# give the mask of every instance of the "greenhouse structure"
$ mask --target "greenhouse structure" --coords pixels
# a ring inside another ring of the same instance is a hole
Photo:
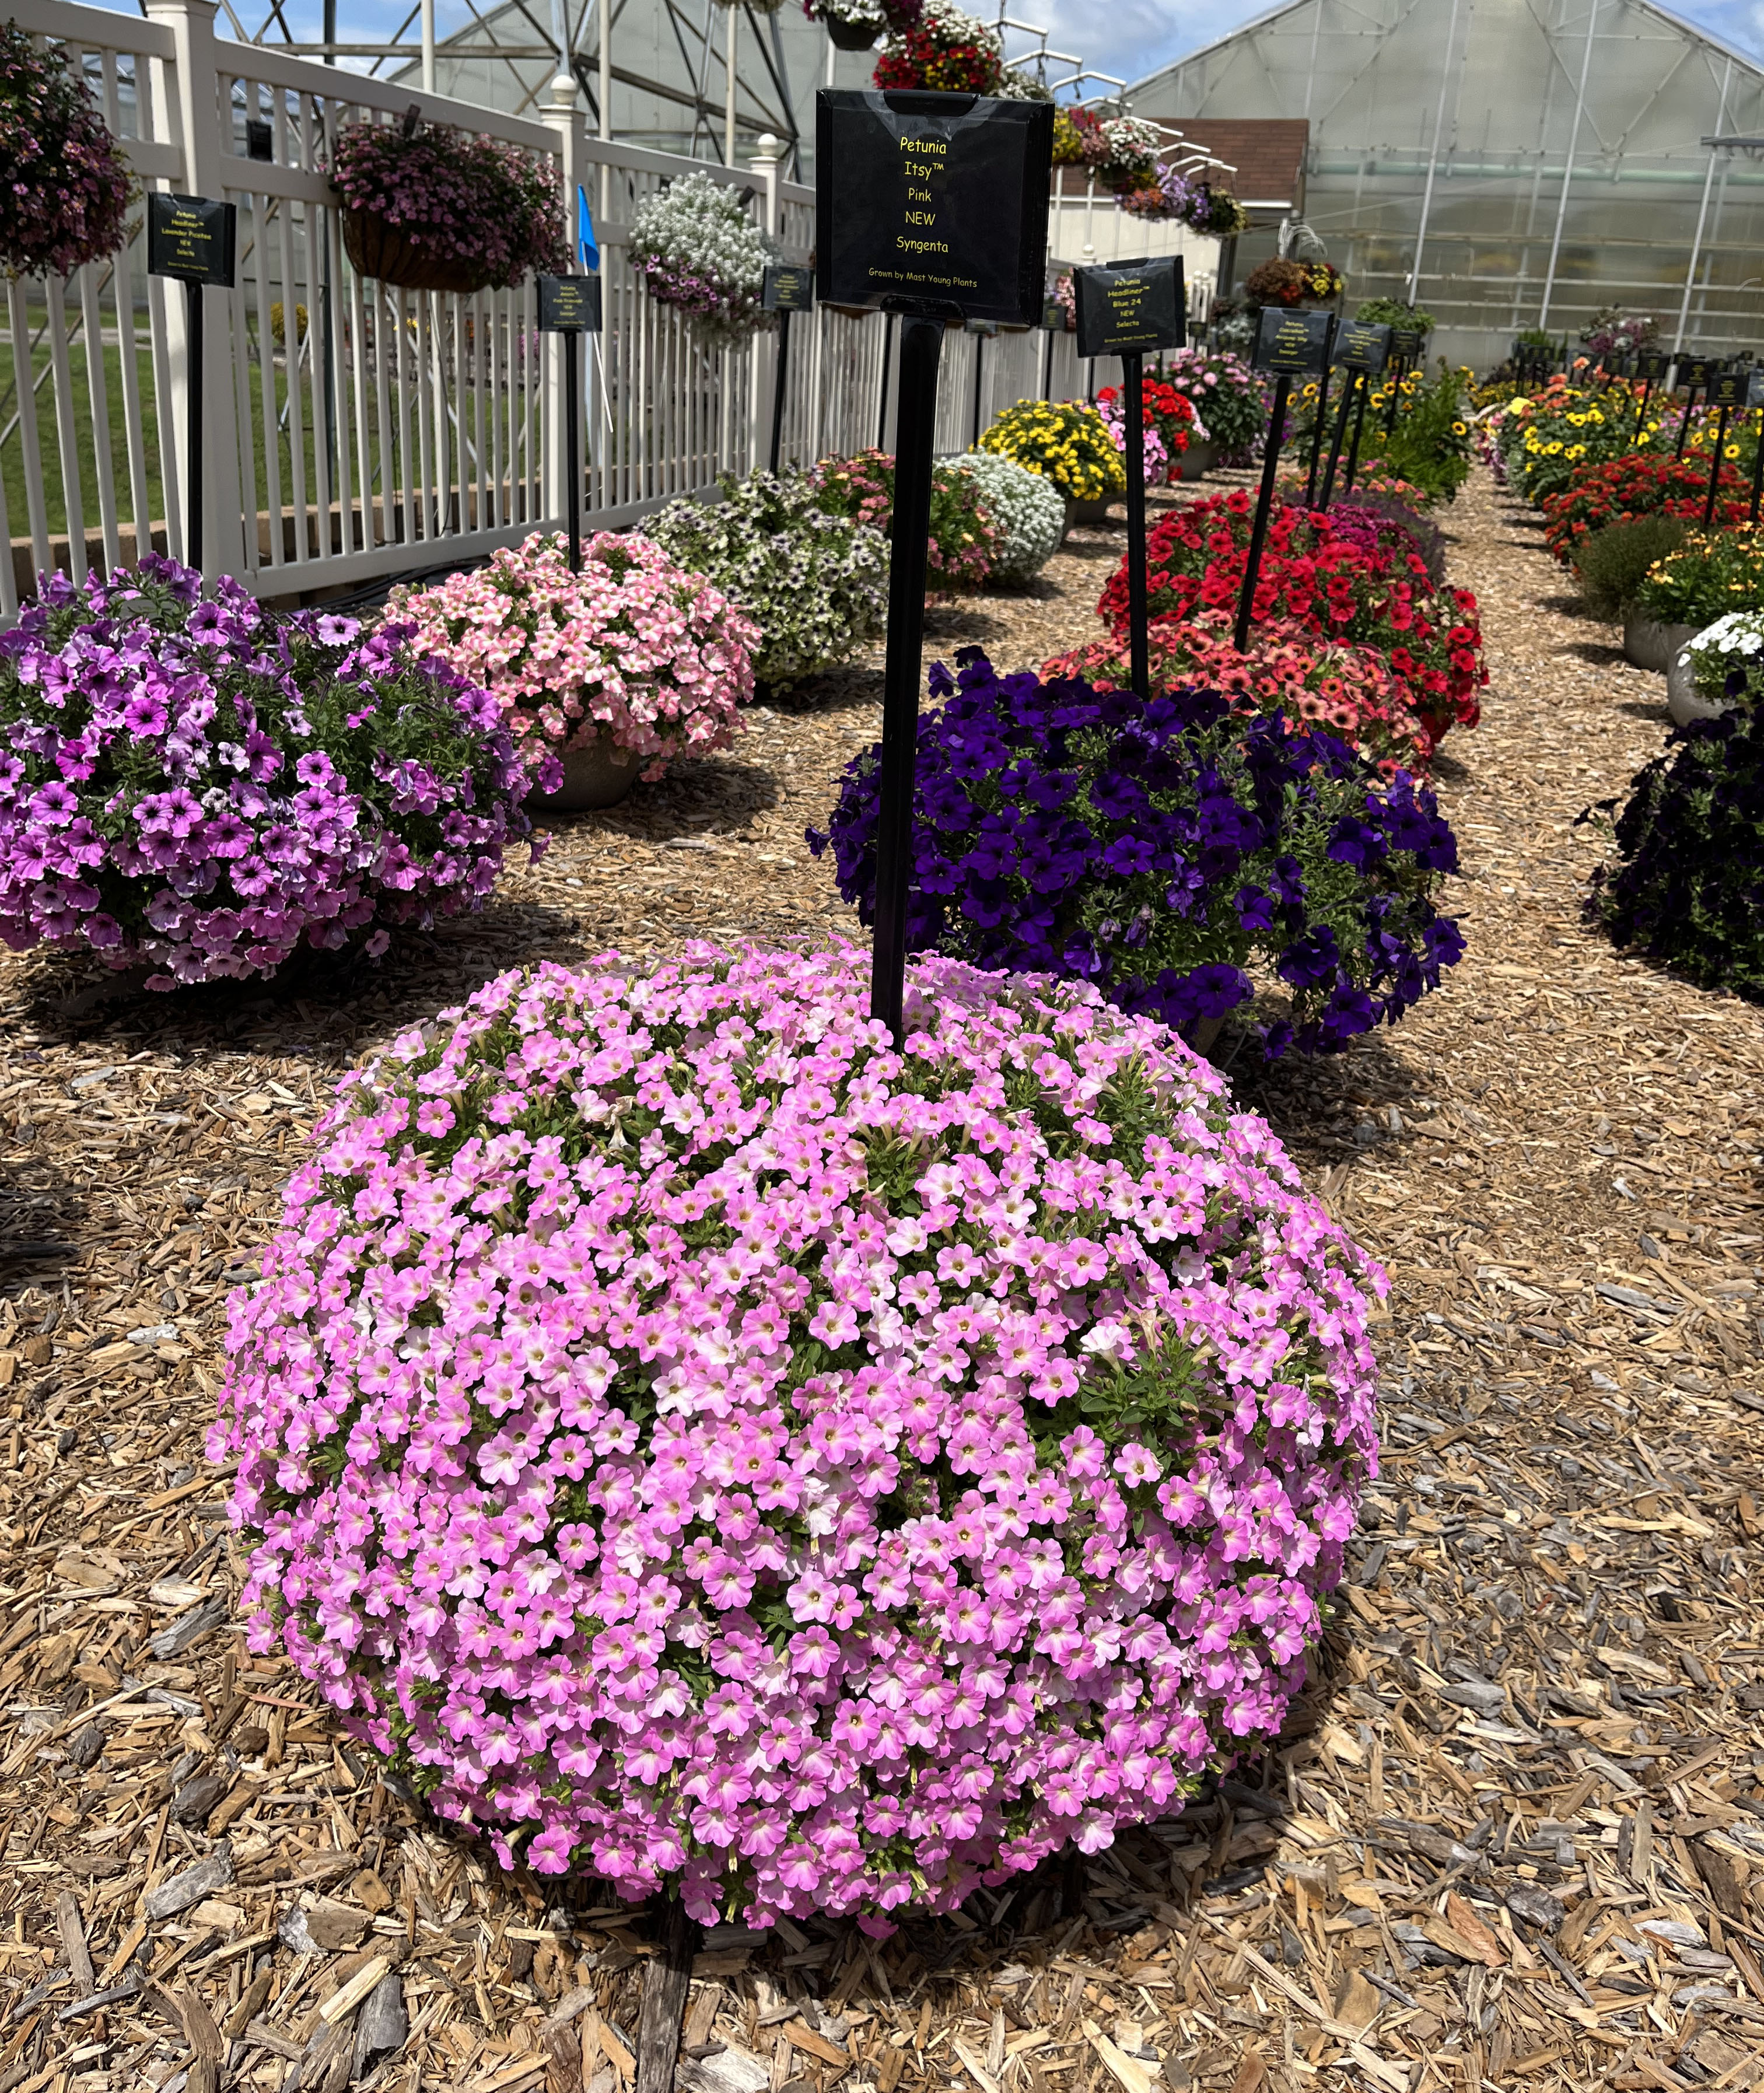
[[[1411,297],[1437,314],[1438,349],[1454,359],[1487,368],[1521,328],[1576,336],[1597,308],[1616,305],[1656,314],[1666,340],[1727,352],[1752,344],[1764,313],[1764,73],[1734,49],[1645,0],[1292,0],[1132,86],[1134,113],[1172,121],[1257,116],[1307,122],[1303,214],[1349,281],[1350,296]],[[1239,244],[1238,276],[1273,250],[1275,231],[1266,225]]]

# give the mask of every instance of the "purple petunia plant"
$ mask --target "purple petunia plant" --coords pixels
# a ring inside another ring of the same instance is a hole
[[[20,951],[40,944],[98,951],[114,967],[152,966],[149,987],[273,974],[300,946],[382,955],[394,930],[480,908],[496,883],[505,847],[531,832],[519,804],[529,782],[495,700],[443,662],[414,653],[408,627],[315,611],[277,618],[230,579],[205,601],[197,573],[151,555],[140,566],[76,586],[55,574],[0,642],[0,940]]]
[[[11,275],[67,275],[88,262],[115,253],[125,243],[127,210],[141,190],[123,148],[105,124],[85,78],[59,44],[40,44],[13,21],[0,27],[0,268]]]
[[[1342,740],[1274,713],[1244,716],[1213,691],[1180,687],[1146,698],[1064,675],[999,674],[977,649],[962,649],[956,675],[936,664],[930,692],[945,701],[919,720],[908,949],[940,951],[990,970],[1064,975],[1092,982],[1114,1003],[1191,1034],[1250,1003],[1259,991],[1250,966],[1289,999],[1287,1012],[1259,1028],[1264,1053],[1337,1051],[1381,1023],[1394,1023],[1462,956],[1463,934],[1435,906],[1441,882],[1457,866],[1456,843],[1430,789],[1401,770],[1388,781]],[[832,845],[839,890],[867,925],[874,916],[880,749],[873,746],[850,765],[826,834],[808,833],[816,854]]]
[[[692,946],[681,960],[508,973],[345,1079],[287,1194],[258,1282],[232,1298],[227,1378],[209,1455],[239,1462],[232,1516],[251,1550],[243,1601],[254,1649],[281,1649],[358,1739],[395,1762],[443,1818],[486,1833],[502,1864],[600,1876],[631,1900],[676,1888],[696,1918],[854,1915],[874,1935],[904,1905],[944,1911],[1073,1841],[1095,1852],[1121,1826],[1176,1811],[1205,1774],[1277,1731],[1306,1671],[1376,1450],[1369,1321],[1386,1279],[1310,1197],[1266,1123],[1227,1107],[1221,1079],[1157,1023],[1118,1012],[1083,984],[993,977],[938,958],[910,970],[903,1049],[868,1014],[868,956],[847,947],[789,955]]]

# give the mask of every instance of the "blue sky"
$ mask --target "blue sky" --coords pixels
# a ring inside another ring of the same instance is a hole
[[[1049,28],[1055,48],[1077,53],[1099,72],[1133,80],[1266,11],[1257,0],[1008,0],[1011,17]],[[1744,53],[1764,62],[1764,0],[1699,0],[1673,10]],[[414,0],[339,0],[340,32],[345,39],[390,36],[412,8]],[[316,40],[319,33],[320,0],[284,0],[283,11],[298,38]],[[441,32],[463,26],[470,18],[463,0],[437,0]],[[255,32],[269,8],[270,0],[232,0],[248,33]],[[536,20],[549,21],[550,0],[530,0]],[[965,0],[973,12],[990,17],[991,0]],[[100,0],[133,13],[133,0]],[[581,0],[572,0],[571,12],[578,12]]]

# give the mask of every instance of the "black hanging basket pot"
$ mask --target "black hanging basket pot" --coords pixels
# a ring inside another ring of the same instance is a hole
[[[343,214],[342,233],[345,252],[358,273],[407,290],[471,294],[488,286],[491,273],[481,265],[458,258],[439,257],[374,211],[351,207]]]
[[[838,50],[861,53],[873,48],[882,32],[883,24],[857,23],[828,15],[822,19],[830,41]]]

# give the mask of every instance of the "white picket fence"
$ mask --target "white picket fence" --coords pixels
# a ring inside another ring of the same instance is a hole
[[[145,20],[56,0],[9,0],[21,28],[62,43],[85,72],[146,188],[232,199],[240,212],[236,288],[206,290],[203,422],[205,566],[274,600],[311,597],[468,559],[561,522],[566,509],[560,343],[536,332],[533,285],[466,297],[401,292],[350,266],[325,165],[340,125],[397,121],[405,109],[557,158],[566,197],[587,188],[600,244],[605,319],[584,398],[584,514],[592,526],[613,528],[765,460],[770,433],[776,336],[765,333],[739,350],[707,351],[676,310],[651,301],[627,258],[628,227],[642,197],[701,163],[591,136],[567,80],[535,122],[215,37],[213,0],[145,0]],[[62,278],[11,283],[6,297],[11,384],[0,372],[0,530],[14,556],[0,563],[0,616],[11,618],[38,571],[115,566],[149,545],[184,554],[186,312],[183,287],[148,275],[140,225],[124,252]],[[892,440],[886,375],[897,323],[819,310],[794,321],[782,455],[800,462]],[[947,336],[938,427],[940,449],[962,449],[999,408],[1022,397],[1073,397],[1088,382],[1068,337],[1034,333]],[[743,193],[790,258],[805,262],[813,237],[813,191],[781,178],[782,147],[751,168],[707,171]],[[268,126],[271,158],[251,158],[247,125]]]

